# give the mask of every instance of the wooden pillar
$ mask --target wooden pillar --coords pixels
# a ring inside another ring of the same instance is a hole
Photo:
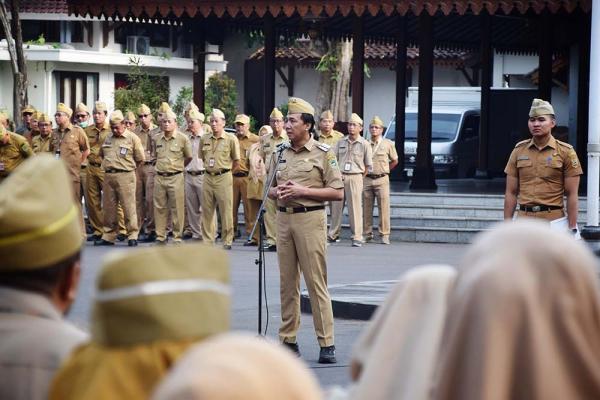
[[[268,11],[264,17],[264,36],[265,40],[264,57],[264,87],[263,110],[263,114],[261,117],[264,121],[268,121],[270,113],[275,106],[275,68],[276,66],[275,61],[276,39],[275,33],[274,18]]]
[[[206,47],[204,29],[200,27],[197,31],[195,35],[194,45],[193,49],[194,59],[193,88],[193,100],[202,112],[204,111],[205,97],[205,80],[206,76],[205,71]]]
[[[551,101],[552,81],[552,71],[553,33],[551,16],[549,10],[544,10],[541,19],[540,34],[539,41],[540,45],[539,50],[539,65],[538,69],[539,73],[538,92],[540,98],[547,101]]]
[[[480,114],[479,137],[479,148],[478,167],[476,174],[476,178],[489,178],[488,150],[489,148],[489,126],[491,89],[493,77],[493,59],[492,36],[492,18],[486,9],[480,15],[481,38],[480,47],[481,75],[481,101]]]
[[[411,189],[431,190],[437,188],[434,172],[431,149],[432,131],[432,102],[433,80],[433,51],[434,47],[433,42],[433,17],[426,12],[428,11],[423,11],[419,17],[419,82],[418,105],[418,127],[417,150],[416,164],[413,178],[410,185]]]
[[[398,156],[398,165],[394,171],[393,175],[405,179],[404,169],[405,159],[405,153],[404,149],[405,139],[405,116],[406,96],[407,74],[406,66],[407,60],[406,16],[399,16],[397,20],[398,21],[396,39],[396,64],[395,68],[396,76],[395,119],[396,123],[395,138],[395,146]]]
[[[352,111],[365,119],[364,112],[364,46],[364,33],[363,18],[358,16],[354,16],[353,31],[353,48],[352,71]]]

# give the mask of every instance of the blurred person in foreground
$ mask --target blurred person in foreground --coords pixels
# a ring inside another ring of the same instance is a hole
[[[451,292],[436,374],[434,399],[488,400],[493,399],[529,400],[568,399],[599,399],[600,395],[600,290],[598,282],[598,260],[584,244],[565,233],[553,231],[544,223],[532,220],[496,225],[493,230],[478,237],[470,248],[461,264],[454,288]]]
[[[186,353],[158,387],[152,398],[154,400],[173,400],[177,399],[196,400],[210,399],[218,400],[318,400],[322,398],[321,391],[314,375],[303,363],[278,345],[262,338],[253,337],[248,334],[234,333],[217,336],[195,346]]]
[[[22,164],[0,187],[0,338],[0,399],[46,399],[51,380],[63,361],[75,346],[86,340],[87,335],[63,319],[76,296],[80,273],[80,251],[83,243],[79,223],[79,210],[73,201],[71,181],[63,164],[49,155],[41,154]]]
[[[453,267],[445,265],[427,265],[411,269],[404,273],[386,298],[362,333],[354,348],[351,367],[352,378],[356,383],[349,398],[356,399],[383,400],[387,399],[404,400],[416,400],[427,399],[439,355],[439,346],[446,316],[449,295],[455,281],[457,273]]]
[[[74,351],[57,375],[50,393],[50,399],[62,400],[147,399],[155,386],[177,360],[191,345],[208,337],[228,330],[230,305],[229,271],[227,257],[221,250],[199,245],[182,245],[174,247],[155,247],[125,252],[115,252],[108,255],[99,274],[91,324],[92,336],[90,341]]]

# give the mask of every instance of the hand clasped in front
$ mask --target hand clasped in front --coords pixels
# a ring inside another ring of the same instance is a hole
[[[298,199],[304,197],[305,190],[308,188],[295,182],[291,180],[289,180],[284,183],[277,186],[277,198],[282,201],[286,202],[286,201]]]

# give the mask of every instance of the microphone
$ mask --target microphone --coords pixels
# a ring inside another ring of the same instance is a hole
[[[277,148],[277,152],[282,152],[286,149],[291,148],[291,146],[290,142],[284,142],[276,146]]]

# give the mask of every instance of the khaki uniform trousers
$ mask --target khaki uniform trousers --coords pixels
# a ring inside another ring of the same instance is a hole
[[[157,238],[158,241],[166,241],[166,233],[169,211],[171,215],[173,238],[176,243],[182,240],[185,207],[184,184],[184,179],[183,172],[172,176],[162,176],[158,174],[155,176],[154,193],[154,216]]]
[[[202,205],[202,235],[204,241],[211,244],[215,242],[215,230],[216,224],[214,224],[216,207],[218,207],[220,219],[222,240],[224,245],[231,245],[233,241],[233,179],[231,171],[221,175],[215,176],[209,174],[205,174],[203,186]]]
[[[142,163],[136,170],[137,175],[136,184],[136,206],[138,218],[138,226],[140,230],[148,234],[155,230],[153,206],[153,196],[155,173],[155,165]]]
[[[320,347],[334,345],[334,326],[331,300],[327,286],[326,243],[325,235],[326,231],[326,215],[324,211],[319,210],[303,213],[288,214],[283,212],[277,212],[277,236],[279,240],[277,246],[277,252],[280,271],[281,325],[279,331],[280,341],[290,343],[296,343],[296,337],[300,324],[300,272],[302,272],[309,294],[315,331]]]
[[[528,218],[541,219],[549,221],[564,217],[565,214],[563,209],[556,209],[554,210],[542,211],[534,212],[518,211],[517,218]]]
[[[335,239],[339,237],[341,229],[342,216],[344,205],[346,202],[348,211],[351,232],[353,240],[363,241],[363,235],[362,195],[363,189],[363,175],[359,173],[355,174],[343,174],[344,184],[344,199],[341,201],[333,201],[331,205],[331,225],[328,233],[328,237]]]
[[[87,210],[88,201],[87,197],[87,193],[86,189],[87,185],[87,166],[82,166],[80,172],[80,186],[79,184],[80,195],[79,202],[81,202],[82,197],[83,197],[85,204],[85,213],[86,217],[89,214]]]
[[[86,195],[85,199],[86,199],[89,223],[93,229],[93,235],[100,236],[103,234],[103,227],[104,221],[102,213],[102,192],[104,177],[104,172],[101,167],[95,166],[89,163],[87,169]]]
[[[87,237],[84,218],[82,205],[81,198],[81,181],[73,181],[72,184],[75,203],[79,209],[80,219],[80,223],[82,238],[85,240]]]
[[[374,203],[376,199],[379,212],[379,232],[382,237],[389,237],[391,228],[390,225],[390,191],[389,176],[386,176],[375,179],[364,177],[363,201],[364,211],[364,232],[366,236],[372,236],[373,232],[373,213]]]
[[[202,202],[202,192],[204,177],[204,175],[191,175],[187,173],[185,175],[185,205],[187,220],[189,224],[193,239],[202,239],[202,231],[201,226],[202,210],[201,206]]]
[[[270,199],[272,198],[267,198],[266,205],[266,211],[264,215],[265,228],[266,232],[266,241],[268,245],[276,245],[277,242],[276,237],[277,230],[276,219],[277,209],[276,200]],[[256,212],[259,210],[257,208]]]
[[[128,240],[137,240],[139,231],[135,197],[136,193],[136,174],[134,170],[129,172],[106,173],[104,177],[103,190],[104,233],[102,239],[112,242],[114,242],[119,231],[119,207],[123,210],[125,224]]]
[[[243,206],[245,234],[249,235],[251,231],[255,218],[252,214],[252,209],[249,203],[247,195],[247,189],[248,177],[239,177],[233,176],[233,214],[232,212],[234,232],[235,232],[239,229],[238,224],[238,216],[240,201],[242,202]]]

